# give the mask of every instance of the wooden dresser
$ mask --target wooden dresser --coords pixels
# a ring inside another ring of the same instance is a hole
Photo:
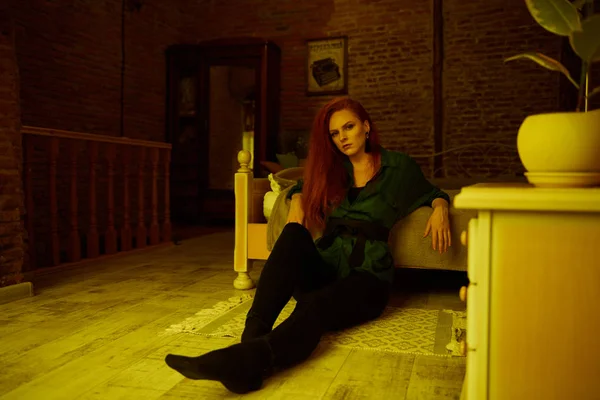
[[[527,184],[478,184],[463,188],[453,201],[456,208],[477,210],[477,216],[469,222],[468,232],[463,232],[461,240],[468,248],[468,273],[470,284],[466,292],[467,310],[467,368],[463,397],[472,400],[533,400],[600,399],[600,188],[576,189],[536,188]]]

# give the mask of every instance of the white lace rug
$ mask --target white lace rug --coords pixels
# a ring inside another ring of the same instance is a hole
[[[433,310],[410,308],[387,307],[383,314],[376,320],[338,332],[330,332],[324,335],[322,342],[330,345],[361,349],[399,353],[406,353],[443,356],[460,356],[458,341],[466,334],[466,317],[464,312],[445,310]],[[178,324],[170,326],[163,334],[167,335],[178,334],[193,334],[207,337],[240,338],[243,330],[246,314],[252,303],[253,295],[243,295],[218,303],[210,309],[202,310]],[[277,326],[290,315],[296,305],[293,298],[283,310],[275,324]]]

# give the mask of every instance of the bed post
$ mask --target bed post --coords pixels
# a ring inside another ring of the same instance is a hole
[[[241,150],[238,154],[238,160],[240,167],[235,175],[234,183],[235,203],[235,237],[234,260],[234,271],[238,272],[238,275],[234,281],[234,288],[242,290],[246,290],[254,288],[255,284],[249,275],[250,263],[248,259],[248,223],[251,217],[250,214],[252,211],[250,205],[252,193],[253,179],[253,172],[249,167],[251,160],[251,155],[249,151],[245,150]]]

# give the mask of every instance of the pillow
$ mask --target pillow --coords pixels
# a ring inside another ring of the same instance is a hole
[[[274,162],[268,161],[260,161],[260,164],[270,173],[276,173],[284,169],[283,168],[280,164]]]
[[[270,191],[265,194],[263,201],[263,213],[267,221],[269,221],[273,208],[274,205],[280,192]]]
[[[277,160],[278,158],[279,163],[283,168],[284,169],[298,167],[298,158],[294,152],[289,152],[291,153],[283,154],[276,154]]]
[[[290,168],[284,169],[280,171],[275,174],[276,178],[278,178],[296,181],[302,178],[303,176],[304,171],[304,167],[293,167],[295,168]]]

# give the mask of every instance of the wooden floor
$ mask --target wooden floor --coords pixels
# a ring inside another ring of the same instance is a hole
[[[180,245],[35,277],[36,296],[0,306],[0,398],[8,400],[91,399],[259,399],[458,399],[465,371],[465,359],[381,353],[320,346],[305,363],[268,379],[262,390],[243,396],[231,394],[217,382],[194,381],[186,379],[166,366],[163,359],[167,353],[196,355],[231,344],[233,340],[185,335],[159,336],[166,328],[217,302],[246,292],[233,290],[232,282],[235,276],[232,270],[233,234],[229,232],[213,232],[201,237],[183,239]],[[458,290],[465,277],[460,273],[400,271],[392,303],[413,307],[464,310],[464,305],[458,298]],[[251,274],[255,279],[261,271],[259,266]]]

